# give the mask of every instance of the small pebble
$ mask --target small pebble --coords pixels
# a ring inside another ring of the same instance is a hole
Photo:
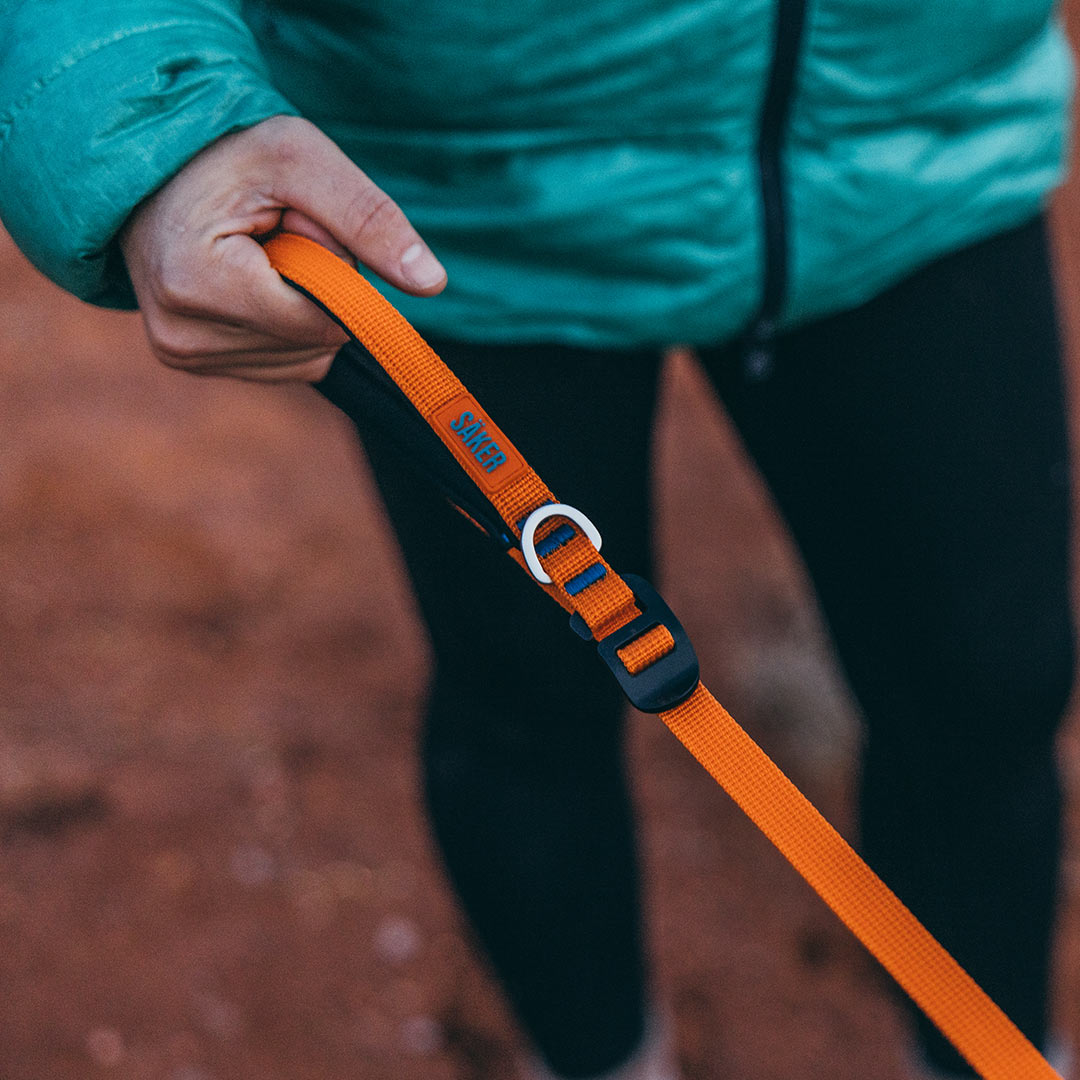
[[[402,1024],[399,1031],[401,1044],[406,1052],[419,1056],[432,1056],[440,1052],[446,1043],[441,1025],[434,1018],[424,1015],[418,1015],[407,1018]]]
[[[383,920],[376,929],[373,942],[376,955],[382,960],[393,965],[402,965],[414,958],[420,950],[422,941],[419,929],[413,921],[399,916],[393,916]]]
[[[123,1060],[125,1055],[125,1048],[122,1036],[115,1029],[100,1027],[89,1032],[86,1039],[86,1048],[89,1055],[96,1064],[102,1067],[110,1068],[118,1066]]]

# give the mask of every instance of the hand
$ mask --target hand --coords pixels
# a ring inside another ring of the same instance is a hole
[[[153,352],[165,365],[194,372],[264,380],[320,380],[346,336],[325,314],[284,282],[273,269],[256,238],[280,228],[305,235],[347,259],[353,257],[398,288],[415,295],[435,295],[445,286],[446,273],[397,206],[327,137],[305,120],[281,115],[212,143],[132,213],[119,238]]]

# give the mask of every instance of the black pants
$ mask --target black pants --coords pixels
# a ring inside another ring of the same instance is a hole
[[[865,715],[867,733],[860,791],[862,843],[867,859],[1032,1039],[1043,1042],[1059,842],[1060,797],[1053,740],[1072,682],[1073,643],[1069,604],[1067,443],[1056,319],[1043,224],[1039,220],[937,261],[869,303],[782,336],[769,373],[747,373],[735,346],[703,350],[701,361],[760,468],[803,554],[847,676]],[[452,882],[527,1031],[558,1073],[586,1077],[616,1066],[641,1039],[644,996],[634,831],[621,758],[621,699],[607,670],[566,628],[565,616],[513,565],[418,480],[376,430],[364,439],[429,627],[436,661],[422,751],[431,818]],[[604,532],[606,557],[617,568],[649,574],[649,444],[659,360],[656,350],[622,353],[553,346],[493,347],[436,341],[436,348],[559,496],[586,511]],[[947,1047],[924,1029],[927,1052],[939,1065],[960,1068]]]

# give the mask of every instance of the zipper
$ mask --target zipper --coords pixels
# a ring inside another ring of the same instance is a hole
[[[759,190],[762,204],[764,263],[761,304],[745,336],[743,367],[745,377],[752,382],[768,378],[773,366],[773,349],[788,285],[789,255],[783,149],[806,18],[807,0],[777,0],[775,36],[767,86],[759,123],[757,147]]]

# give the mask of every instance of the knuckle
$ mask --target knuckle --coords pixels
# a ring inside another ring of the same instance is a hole
[[[352,199],[345,208],[345,226],[349,235],[361,239],[381,236],[405,224],[405,216],[395,202],[380,189],[372,185]]]
[[[179,313],[188,313],[198,309],[198,280],[181,265],[174,262],[166,264],[159,269],[154,289],[155,299],[166,310]]]
[[[321,134],[315,126],[303,118],[283,115],[269,118],[246,131],[249,143],[259,156],[271,158],[280,166],[288,167],[305,164],[310,148],[310,140],[313,134]]]

